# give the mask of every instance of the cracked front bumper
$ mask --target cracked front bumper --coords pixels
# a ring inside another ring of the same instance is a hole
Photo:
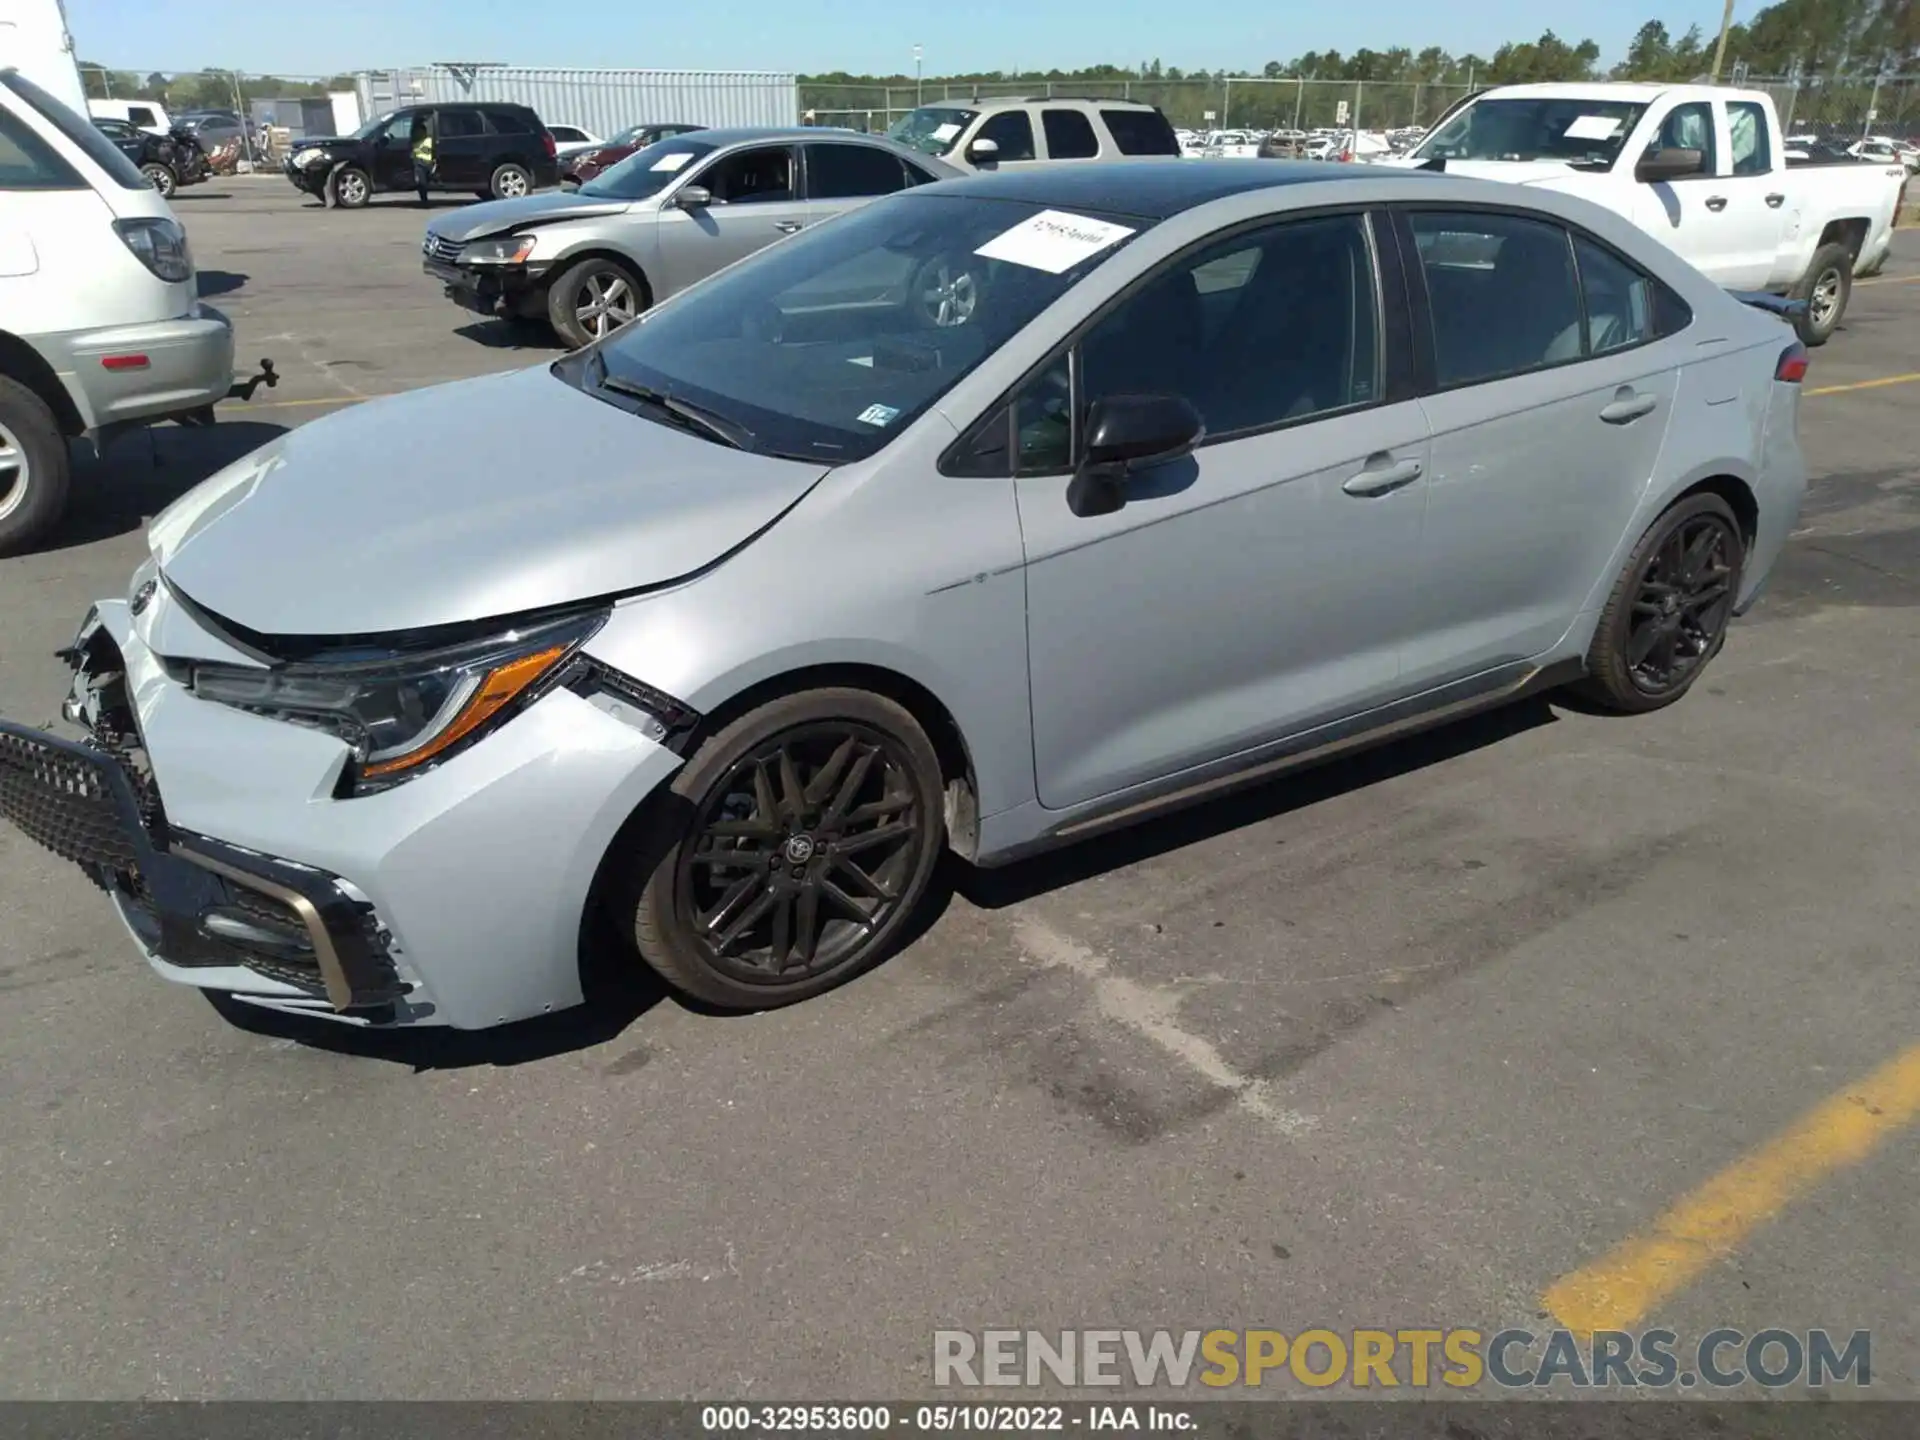
[[[0,815],[82,868],[109,894],[152,968],[166,979],[224,992],[265,1007],[367,1024],[441,1024],[474,1030],[579,1004],[581,927],[601,862],[624,822],[682,761],[630,720],[565,689],[547,695],[467,752],[393,790],[344,800],[334,796],[347,748],[333,736],[201,700],[170,675],[143,635],[180,636],[188,619],[162,586],[137,622],[124,601],[102,602],[70,654],[81,666],[66,714],[90,734],[70,741],[15,725],[0,725]],[[89,693],[90,675],[124,688],[124,712]]]

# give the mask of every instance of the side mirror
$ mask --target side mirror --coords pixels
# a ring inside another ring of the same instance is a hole
[[[1176,459],[1194,450],[1205,433],[1202,417],[1186,399],[1172,395],[1118,396],[1098,400],[1088,409],[1084,458],[1067,491],[1068,508],[1081,517],[1111,513],[1125,505],[1124,484],[1128,474]]]
[[[675,194],[674,203],[680,208],[686,210],[704,209],[712,203],[712,193],[704,186],[688,185]]]
[[[986,138],[978,138],[971,142],[967,151],[968,157],[974,160],[990,162],[996,160],[999,153],[997,142]]]
[[[1647,150],[1635,168],[1635,180],[1645,183],[1658,183],[1700,174],[1704,168],[1704,154],[1698,149],[1659,148]]]

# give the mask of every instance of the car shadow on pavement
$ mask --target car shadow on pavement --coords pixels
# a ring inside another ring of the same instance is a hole
[[[1545,697],[1534,697],[1346,758],[1294,773],[1115,832],[993,870],[955,865],[954,892],[981,909],[1000,909],[1158,856],[1497,744],[1532,729],[1555,722],[1554,705]]]
[[[516,321],[494,318],[457,327],[453,333],[486,348],[509,350],[522,350],[556,354],[565,352],[567,347],[549,327],[537,321]]]
[[[254,420],[232,420],[204,428],[163,425],[117,437],[97,459],[85,445],[74,446],[70,506],[63,520],[37,549],[44,552],[79,547],[139,529],[192,487],[287,431],[287,426]]]

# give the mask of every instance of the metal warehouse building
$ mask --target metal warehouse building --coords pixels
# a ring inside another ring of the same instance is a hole
[[[360,72],[356,77],[361,114],[370,117],[407,104],[494,101],[529,105],[544,122],[578,125],[604,137],[642,123],[681,123],[711,126],[793,125],[798,119],[798,80],[792,73],[524,68],[501,65],[433,65],[406,69]]]

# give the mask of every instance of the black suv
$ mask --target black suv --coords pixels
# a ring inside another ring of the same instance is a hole
[[[347,209],[365,206],[375,193],[415,191],[416,185],[413,149],[423,124],[434,139],[430,191],[471,193],[481,198],[510,198],[559,183],[555,141],[533,110],[523,105],[482,102],[410,106],[383,114],[347,138],[306,138],[291,143],[285,170],[294,186]]]
[[[195,184],[210,178],[211,170],[206,153],[191,133],[176,128],[169,136],[158,136],[119,119],[95,118],[93,124],[128,157],[161,195],[171,197],[180,186]]]

